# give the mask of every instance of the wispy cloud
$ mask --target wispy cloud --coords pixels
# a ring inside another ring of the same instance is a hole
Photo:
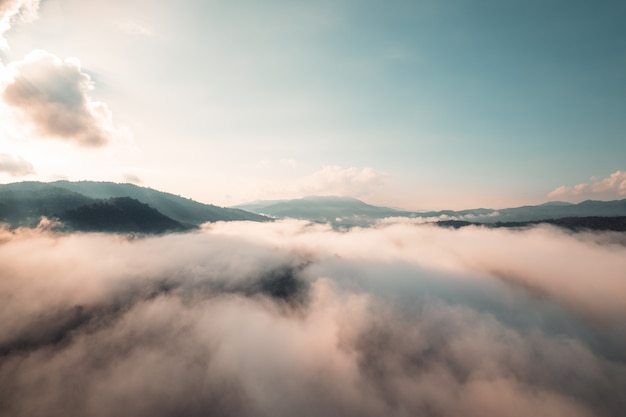
[[[35,173],[34,169],[31,163],[27,161],[22,157],[4,153],[0,153],[0,173],[3,172],[15,177],[24,176]]]
[[[344,168],[339,166],[325,166],[320,170],[308,176],[301,179],[299,186],[303,194],[335,195],[360,197],[369,195],[384,186],[389,177],[388,174],[378,171],[368,167],[360,169],[355,167]]]
[[[626,198],[626,171],[617,170],[608,177],[604,178],[591,177],[589,183],[581,183],[574,186],[560,186],[547,195],[552,198],[577,199],[597,198],[606,199],[617,199]]]
[[[292,169],[298,167],[297,160],[284,158],[278,161],[274,161],[266,159],[258,161],[256,165],[258,168],[265,169],[274,168],[272,167],[290,168]]]
[[[124,20],[117,20],[112,23],[117,29],[126,34],[136,36],[144,37],[148,38],[156,36],[156,32],[143,22],[131,19]]]
[[[123,181],[135,184],[141,184],[142,182],[141,178],[138,176],[134,174],[130,173],[126,173],[122,175],[122,177]]]
[[[364,168],[350,167],[346,168],[335,165],[328,165],[311,174],[286,180],[279,183],[266,186],[264,190],[265,195],[271,195],[276,198],[296,198],[308,195],[330,195],[360,197],[365,197],[374,193],[386,184],[389,179],[389,175],[368,167]],[[295,161],[281,159],[280,164],[285,167],[295,167]]]

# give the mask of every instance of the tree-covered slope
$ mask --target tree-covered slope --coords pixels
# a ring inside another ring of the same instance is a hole
[[[37,224],[42,216],[51,217],[57,213],[77,208],[86,204],[93,203],[93,199],[79,193],[48,184],[35,182],[23,182],[14,184],[0,185],[0,223],[6,223],[14,227],[21,226],[33,226]]]
[[[164,215],[155,209],[127,196],[102,200],[60,213],[56,217],[67,227],[73,230],[88,231],[158,234],[168,232],[189,230],[192,226],[186,226]]]

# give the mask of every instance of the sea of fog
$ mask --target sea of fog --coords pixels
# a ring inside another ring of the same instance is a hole
[[[300,221],[214,223],[192,233],[147,237],[91,233],[59,234],[47,228],[0,230],[0,416],[97,416],[452,416],[623,416],[626,405],[626,241],[620,233],[571,233],[544,226],[518,230],[469,227],[455,230],[397,220],[369,228],[344,230]]]

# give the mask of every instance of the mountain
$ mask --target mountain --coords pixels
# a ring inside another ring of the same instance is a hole
[[[483,223],[506,222],[528,222],[540,220],[564,218],[569,217],[589,217],[596,216],[605,217],[626,216],[626,199],[622,200],[610,201],[595,201],[589,200],[576,204],[557,202],[549,202],[544,204],[533,206],[526,206],[497,210],[484,214],[472,213],[459,216],[463,220],[475,221]]]
[[[496,210],[487,208],[420,212],[407,211],[372,205],[351,197],[312,196],[299,199],[262,201],[242,204],[233,208],[224,208],[206,204],[172,194],[130,184],[84,181],[77,182],[57,181],[52,183],[26,182],[0,185],[0,223],[7,223],[12,227],[37,225],[42,216],[60,219],[69,227],[76,230],[127,231],[158,233],[168,230],[181,230],[207,222],[240,220],[267,221],[272,218],[291,218],[330,223],[336,226],[369,226],[384,218],[393,217],[423,218],[428,221],[451,221],[488,224],[510,223],[509,228],[515,224],[551,220],[555,225],[558,219],[569,218],[613,217],[626,216],[626,200],[606,201],[587,201],[577,204],[561,202],[551,202],[534,206],[526,206]],[[591,220],[592,228],[601,227],[610,229],[622,226],[608,225],[607,220]],[[580,227],[574,222],[567,220],[562,227]]]
[[[248,202],[233,206],[233,208],[244,210],[250,212],[257,213],[266,207],[276,204],[286,202],[291,200],[255,200],[257,201]]]
[[[291,218],[321,222],[328,222],[341,225],[367,225],[378,219],[389,217],[397,217],[410,216],[414,213],[383,207],[371,205],[354,198],[329,196],[310,196],[299,199],[260,201],[242,204],[234,207],[277,218]]]
[[[66,227],[72,230],[88,231],[159,234],[160,233],[190,230],[192,226],[186,226],[164,215],[155,209],[130,197],[117,197],[88,204],[60,213],[56,216]]]
[[[4,185],[0,185],[0,223],[7,223],[15,227],[20,226],[36,226],[42,216],[51,217],[58,213],[77,208],[86,204],[94,203],[93,199],[79,193],[62,188],[43,183],[33,182],[24,182]]]
[[[143,227],[139,217],[145,216],[149,224],[154,225],[151,232],[159,233],[165,230],[179,230],[195,226],[205,222],[243,220],[268,221],[267,217],[237,209],[223,208],[198,202],[155,190],[130,184],[119,184],[107,182],[78,182],[58,181],[53,183],[27,182],[0,185],[0,223],[6,223],[13,227],[25,226],[30,227],[36,226],[42,216],[60,219],[72,224],[72,229],[85,230],[111,230],[116,228],[111,223],[114,218],[122,224],[121,228],[134,224],[136,228],[128,231],[141,232]]]
[[[131,197],[156,209],[165,215],[179,222],[198,225],[205,222],[246,220],[255,221],[268,221],[268,218],[257,214],[234,208],[224,208],[199,202],[172,194],[130,184],[120,184],[108,182],[78,181],[80,182],[57,181],[49,184],[50,185],[78,193],[94,199],[105,199],[117,197]]]
[[[319,222],[329,222],[335,225],[351,226],[349,225],[365,226],[373,224],[378,220],[388,217],[401,217],[422,218],[433,221],[441,220],[462,221],[478,223],[517,222],[530,222],[542,220],[578,217],[607,217],[626,216],[626,200],[608,201],[587,201],[577,204],[562,202],[550,202],[534,206],[526,206],[496,210],[487,208],[472,209],[455,211],[451,210],[420,212],[405,211],[384,207],[370,205],[354,198],[342,197],[306,197],[301,199],[274,201],[259,201],[241,204],[236,207],[276,218],[291,218],[302,219]]]
[[[539,224],[548,224],[574,231],[592,230],[603,231],[613,231],[626,232],[626,216],[607,217],[595,216],[589,216],[587,217],[571,217],[530,221],[482,223],[455,220],[439,221],[435,223],[439,226],[446,227],[459,228],[474,225],[486,226],[493,228],[515,228],[526,227]]]

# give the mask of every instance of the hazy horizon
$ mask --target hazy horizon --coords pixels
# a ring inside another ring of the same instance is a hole
[[[319,197],[342,198],[351,198],[365,203],[371,205],[390,208],[400,210],[419,212],[451,210],[464,210],[484,208],[497,210],[501,209],[525,206],[531,206],[554,203],[564,203],[577,204],[586,201],[618,201],[626,199],[626,196],[619,195],[614,198],[607,197],[603,199],[601,196],[590,196],[590,198],[583,198],[571,199],[571,201],[561,200],[554,198],[547,197],[545,200],[534,203],[523,204],[519,206],[503,206],[499,207],[491,206],[471,206],[473,207],[462,206],[453,208],[446,206],[433,206],[429,209],[412,208],[412,209],[383,203],[374,203],[365,198],[360,198],[349,195],[327,194],[310,194],[292,198],[274,199],[261,198],[254,200],[247,200],[227,206],[222,207],[233,207],[244,206],[247,204],[266,202],[279,202],[295,200],[302,200]],[[150,187],[146,184],[122,181],[92,180],[77,180],[69,182],[109,182],[119,184],[133,185],[138,187],[151,189],[199,202],[204,204],[217,205],[213,202],[196,200],[188,196],[179,194],[171,191]],[[60,181],[69,181],[56,179],[48,181],[28,180],[16,181],[4,183],[3,185],[17,184],[23,182],[33,182],[52,183]]]

